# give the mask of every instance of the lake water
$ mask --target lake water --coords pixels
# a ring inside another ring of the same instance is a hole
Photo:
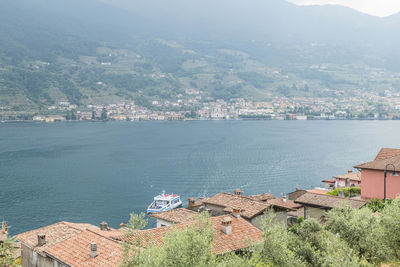
[[[357,163],[372,160],[381,147],[400,147],[400,123],[395,121],[182,121],[178,122],[64,123],[48,124],[36,123],[0,123],[0,220],[8,221],[12,235],[59,221],[86,222],[97,225],[104,220],[112,227],[118,227],[120,222],[127,221],[131,211],[144,212],[154,196],[164,190],[180,194],[186,205],[188,198],[214,194],[223,191],[230,192],[239,187],[247,194],[270,192],[277,195],[294,191],[296,187],[305,188],[320,186],[322,180],[345,172]]]

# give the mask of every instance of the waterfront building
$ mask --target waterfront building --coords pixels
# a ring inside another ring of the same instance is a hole
[[[195,220],[199,213],[185,208],[180,208],[176,209],[172,209],[168,211],[162,212],[153,213],[148,216],[155,218],[157,221],[157,228],[168,226],[179,223],[184,223],[189,222]]]
[[[333,176],[333,179],[325,180],[321,181],[326,184],[326,188],[328,189],[343,188],[356,187],[360,187],[361,185],[361,172],[354,172],[350,170],[345,174],[344,174]]]
[[[348,199],[343,197],[319,194],[309,192],[305,192],[296,198],[293,202],[300,204],[304,207],[304,219],[313,218],[320,220],[324,220],[326,212],[335,207],[338,207],[344,203],[348,203],[352,208],[358,209],[364,206],[367,202],[362,200],[354,199]],[[295,192],[300,192],[299,190]]]
[[[21,254],[23,267],[41,267],[84,266],[115,266],[119,264],[122,259],[123,248],[121,243],[113,238],[122,236],[120,230],[113,229],[109,228],[105,222],[101,223],[100,227],[84,223],[59,222],[54,224],[20,234],[15,237],[21,244],[22,253]]]
[[[264,200],[268,198],[266,194],[249,196],[250,197],[243,196],[241,190],[237,189],[233,194],[223,192],[219,193],[214,196],[202,201],[204,206],[204,209],[209,211],[212,216],[217,216],[227,214],[236,214],[238,213],[256,227],[261,228],[262,226],[262,220],[267,209],[271,208],[275,214],[275,222],[282,223],[286,225],[287,221],[287,212],[290,211],[295,210],[289,203],[285,203],[284,200],[275,200],[276,198],[265,201],[262,200],[264,196]]]
[[[394,167],[396,171],[400,171],[400,149],[386,148],[382,148],[377,155],[373,161],[367,162],[353,167],[361,170],[361,178],[362,182],[361,189],[361,197],[367,199],[377,198],[382,199],[385,197],[385,190],[386,192],[386,198],[395,198],[400,195],[400,177],[393,175]],[[385,184],[384,173],[385,167],[387,170],[386,187]]]

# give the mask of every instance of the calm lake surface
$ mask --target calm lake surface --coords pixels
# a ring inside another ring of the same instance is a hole
[[[372,160],[381,147],[400,147],[400,123],[395,121],[180,121],[182,122],[60,123],[53,124],[31,123],[0,123],[0,219],[8,221],[12,235],[59,221],[86,222],[97,225],[104,220],[112,227],[119,227],[119,223],[128,220],[130,211],[144,212],[154,196],[164,190],[180,194],[186,206],[187,198],[214,194],[223,191],[230,192],[239,187],[247,194],[270,192],[277,195],[294,191],[296,187],[305,188],[321,186],[321,180],[344,173],[357,163]]]

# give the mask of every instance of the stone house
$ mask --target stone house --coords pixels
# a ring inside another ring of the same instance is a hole
[[[168,226],[179,223],[184,223],[189,222],[195,220],[199,213],[185,208],[181,208],[177,209],[173,209],[168,211],[155,213],[148,215],[151,217],[155,218],[157,222],[157,228]]]
[[[264,214],[268,209],[272,209],[276,213],[275,221],[280,223],[287,224],[287,212],[294,209],[286,205],[282,204],[283,201],[272,200],[273,195],[267,194],[250,196],[243,196],[241,191],[238,188],[233,194],[225,193],[219,193],[203,201],[204,209],[209,211],[212,216],[218,216],[228,214],[239,214],[256,227],[261,228],[262,226],[262,221]]]
[[[14,237],[21,243],[22,255],[22,267],[51,267],[74,266],[117,266],[122,259],[122,244],[111,237],[115,236],[121,236],[120,230],[110,229],[104,221],[99,228],[93,225],[82,223],[59,222],[54,224],[20,234]]]
[[[325,216],[326,212],[335,207],[339,207],[343,203],[348,203],[352,207],[358,209],[364,206],[367,202],[362,200],[354,199],[349,199],[342,197],[311,193],[310,192],[306,192],[293,201],[296,203],[301,204],[304,208],[304,219],[310,218],[314,218],[318,220],[323,220]]]

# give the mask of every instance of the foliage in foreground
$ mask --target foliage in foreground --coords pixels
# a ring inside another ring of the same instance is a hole
[[[223,256],[216,256],[212,251],[214,232],[207,214],[200,215],[195,224],[185,229],[173,230],[163,238],[163,246],[156,247],[147,240],[145,245],[137,240],[126,245],[128,249],[125,255],[124,266],[239,266],[252,266],[256,267],[275,266],[378,266],[384,263],[400,262],[400,199],[385,203],[379,214],[367,207],[357,210],[344,205],[327,213],[325,226],[314,219],[301,220],[288,230],[284,225],[274,223],[272,212],[265,215],[263,227],[263,242],[253,245],[241,254],[229,253]],[[132,217],[141,220],[136,214]]]
[[[15,241],[11,238],[9,238],[0,243],[0,266],[14,267],[15,266],[22,266],[19,264],[19,260],[15,259],[15,253],[16,251],[15,246]]]

